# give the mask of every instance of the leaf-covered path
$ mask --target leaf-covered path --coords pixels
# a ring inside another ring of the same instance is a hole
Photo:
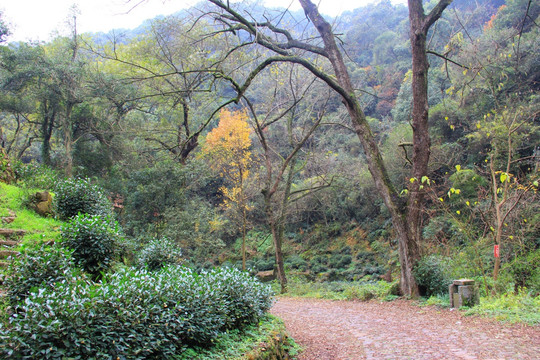
[[[299,360],[350,360],[369,359],[402,360],[406,359],[417,360],[452,359],[535,360],[540,358],[540,326],[514,325],[477,317],[465,317],[458,311],[428,307],[418,307],[406,301],[382,302],[358,302],[287,298],[280,298],[270,311],[284,320],[289,334],[306,350],[299,356]]]

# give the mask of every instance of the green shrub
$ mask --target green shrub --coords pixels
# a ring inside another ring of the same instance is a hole
[[[285,263],[286,264],[292,269],[303,271],[307,270],[307,266],[308,266],[307,262],[299,256],[297,255],[293,255],[286,258]]]
[[[13,165],[17,180],[23,182],[23,187],[47,190],[54,189],[59,180],[59,176],[58,172],[44,165],[33,162],[28,164],[16,161]]]
[[[341,259],[336,265],[337,268],[344,268],[351,264],[352,260],[352,256],[350,255],[343,255],[341,258]]]
[[[179,355],[186,350],[188,345],[211,346],[219,334],[234,328],[256,323],[269,308],[271,304],[270,290],[255,279],[237,270],[225,269],[198,274],[190,269],[174,266],[154,273],[144,269],[136,270],[123,270],[105,277],[102,283],[96,285],[90,282],[80,280],[76,283],[63,281],[54,288],[48,288],[32,293],[23,306],[23,316],[11,317],[9,329],[0,329],[0,357],[54,359],[62,358],[167,359]]]
[[[375,283],[370,282],[368,283],[352,284],[348,286],[344,291],[344,295],[345,299],[350,300],[357,300],[366,301],[377,298],[380,299],[384,299],[388,297],[397,295],[398,289],[398,285],[397,281],[390,283],[381,280]]]
[[[208,284],[216,291],[221,294],[221,305],[225,310],[225,328],[229,329],[236,328],[241,328],[248,324],[257,322],[271,306],[271,291],[269,287],[261,285],[259,281],[245,273],[235,269],[229,268],[217,268],[207,273],[200,274],[206,277]]]
[[[95,276],[106,270],[111,266],[114,259],[115,252],[120,242],[121,237],[118,223],[114,221],[109,217],[105,217],[98,215],[79,214],[64,226],[62,228],[62,244],[66,247],[73,250],[73,257],[76,264],[89,273]]]
[[[112,204],[100,187],[91,184],[89,179],[68,179],[58,183],[55,189],[55,195],[53,203],[57,216],[63,220],[68,220],[80,213],[84,214],[108,216],[112,214]]]
[[[429,296],[439,294],[445,294],[448,290],[448,286],[450,282],[448,275],[448,265],[445,258],[435,255],[431,255],[423,258],[419,261],[413,270],[413,273],[420,290],[421,295]]]
[[[352,251],[350,246],[343,246],[345,247],[341,248],[339,252],[342,254],[349,255],[351,255],[351,251]]]
[[[14,259],[8,271],[9,274],[6,279],[5,285],[10,302],[14,306],[28,297],[31,290],[38,287],[43,288],[53,287],[57,283],[74,276],[74,264],[71,255],[71,251],[56,246],[50,247],[43,245],[40,247],[29,251]]]
[[[530,252],[526,257],[518,257],[511,263],[507,267],[511,274],[515,285],[513,290],[517,291],[521,288],[526,288],[530,291],[536,294],[540,294],[540,249]]]
[[[257,260],[255,265],[257,270],[260,271],[269,271],[274,269],[275,261],[274,259],[259,259],[261,260]]]
[[[461,195],[460,199],[471,198],[475,198],[477,195],[477,191],[479,187],[483,187],[487,186],[487,181],[481,176],[477,174],[474,170],[468,169],[463,169],[456,172],[449,177],[449,180],[454,188],[459,189]]]
[[[180,263],[182,254],[181,251],[174,242],[166,238],[160,239],[153,239],[149,242],[146,245],[139,254],[138,259],[138,265],[141,267],[146,267],[150,270],[157,270],[167,265],[176,264]]]
[[[361,262],[365,264],[367,263],[371,263],[375,262],[375,253],[374,253],[370,251],[361,251],[357,253],[356,257],[357,261]]]
[[[327,271],[328,271],[328,269],[325,265],[319,264],[315,264],[311,266],[311,272],[317,274],[323,273]]]

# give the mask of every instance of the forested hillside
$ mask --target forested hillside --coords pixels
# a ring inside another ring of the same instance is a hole
[[[74,23],[72,35],[41,44],[4,42],[0,46],[0,112],[3,170],[10,164],[17,182],[43,190],[52,190],[66,178],[86,178],[105,192],[114,205],[114,215],[135,255],[161,243],[180,251],[184,263],[199,269],[229,264],[255,272],[276,270],[284,292],[289,274],[307,281],[347,280],[354,281],[401,280],[403,295],[428,295],[446,292],[449,278],[474,278],[485,294],[524,291],[536,297],[540,292],[540,216],[538,196],[540,141],[540,3],[528,0],[457,0],[440,8],[437,1],[423,3],[427,15],[419,22],[429,67],[424,80],[412,66],[419,44],[412,44],[408,7],[384,0],[330,19],[328,30],[316,12],[264,8],[251,4],[208,1],[172,16],[156,19],[133,31],[104,34],[78,34]],[[426,105],[417,105],[418,86],[427,85]],[[139,255],[122,259],[127,264]],[[10,29],[0,26],[1,35]]]

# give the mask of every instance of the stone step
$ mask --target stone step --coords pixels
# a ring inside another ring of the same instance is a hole
[[[0,249],[0,259],[7,259],[11,256],[15,256],[20,253],[18,251],[10,250]]]
[[[17,216],[15,212],[11,210],[8,210],[9,215],[1,217],[1,221],[6,224],[12,223],[16,218]]]
[[[25,230],[17,229],[12,229],[0,228],[0,236],[2,236],[5,238],[10,239],[13,237],[21,236],[25,234],[26,232]]]
[[[14,247],[20,244],[20,241],[12,240],[0,240],[0,247]]]
[[[3,223],[8,224],[12,223],[12,222],[17,218],[13,216],[9,216],[7,217],[2,217],[1,220]]]

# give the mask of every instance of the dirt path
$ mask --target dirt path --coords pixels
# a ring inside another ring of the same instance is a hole
[[[477,317],[464,317],[457,311],[427,307],[418,307],[406,301],[398,301],[382,303],[374,301],[368,302],[351,302],[290,298],[280,298],[270,311],[284,320],[289,333],[306,351],[299,356],[299,360],[348,360],[371,359],[398,360],[406,359],[417,360],[461,359],[468,360],[506,360],[510,359],[523,360],[540,360],[540,326],[511,325]]]

